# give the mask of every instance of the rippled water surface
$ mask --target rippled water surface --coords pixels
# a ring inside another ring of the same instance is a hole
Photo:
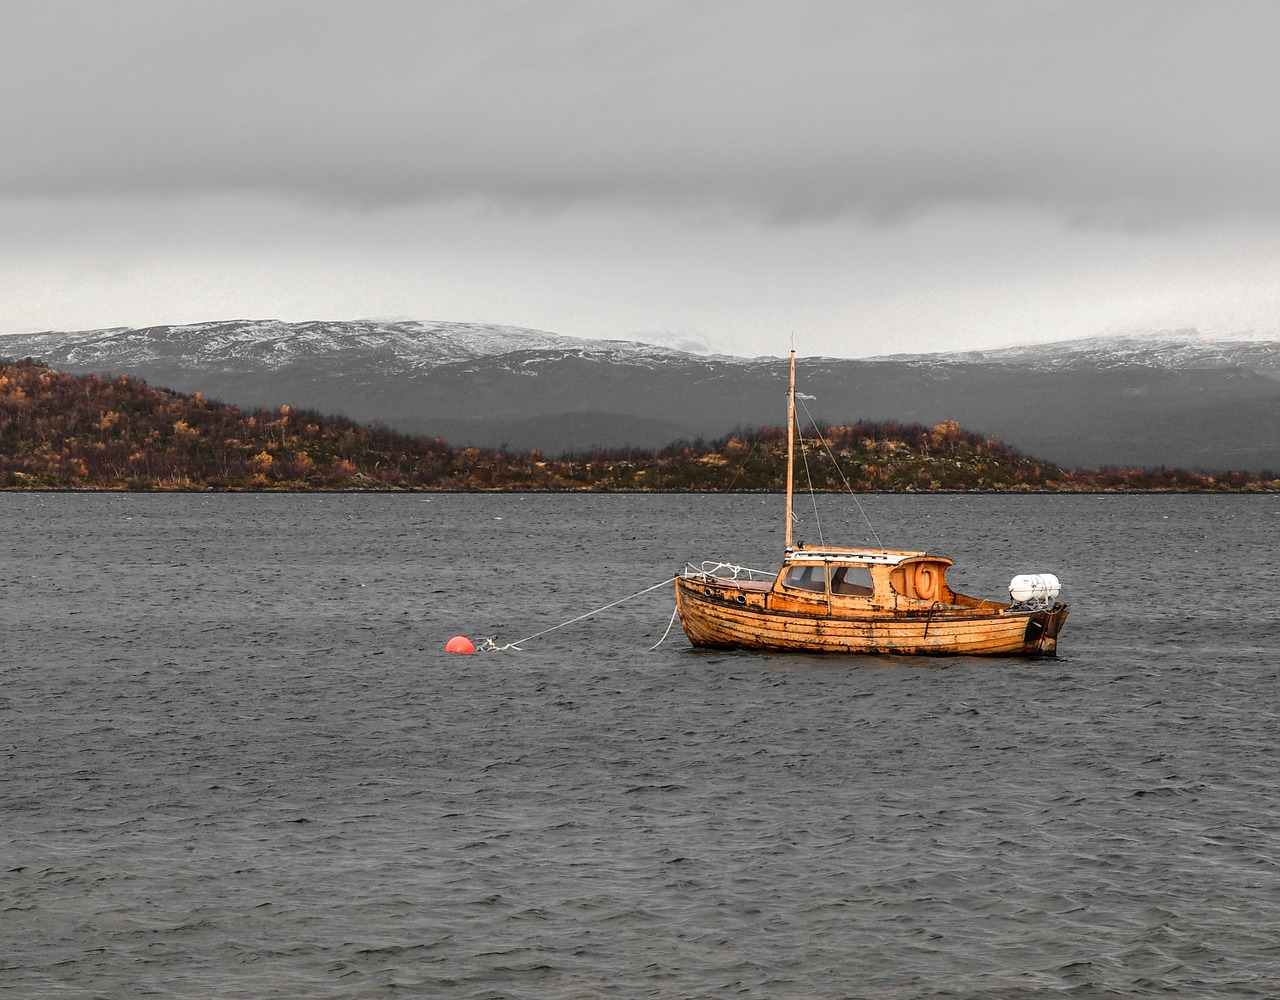
[[[936,550],[956,558],[953,585],[995,598],[1015,572],[1057,572],[1072,608],[1057,661],[826,658],[692,651],[677,627],[655,651],[674,604],[668,587],[526,643],[524,652],[445,656],[451,634],[517,640],[670,577],[687,559],[720,558],[770,568],[782,549],[778,497],[544,496],[0,495],[0,768],[0,992],[22,997],[1035,997],[1280,997],[1279,575],[1280,499],[1265,497],[867,497],[863,504],[884,545]],[[855,509],[823,520],[827,543],[870,541]],[[810,513],[799,530],[819,538]]]

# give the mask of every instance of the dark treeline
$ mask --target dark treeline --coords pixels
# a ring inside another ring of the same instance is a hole
[[[784,486],[786,455],[785,429],[738,430],[718,440],[674,443],[657,451],[634,449],[595,452],[548,460],[538,452],[517,453],[450,447],[438,438],[414,437],[288,406],[255,412],[154,387],[131,377],[70,376],[29,360],[0,364],[0,489],[215,490],[322,490],[367,489],[419,490],[776,491]],[[1088,472],[1066,470],[1028,457],[1003,443],[965,431],[953,420],[929,427],[888,422],[824,426],[806,434],[797,454],[797,481],[818,490],[917,491],[944,490],[1050,491],[1280,491],[1280,478],[1266,474],[1114,469]]]

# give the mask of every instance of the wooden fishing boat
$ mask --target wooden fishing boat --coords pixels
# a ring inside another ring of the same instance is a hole
[[[1014,576],[1008,603],[973,598],[952,590],[945,576],[953,560],[923,551],[831,547],[807,548],[792,540],[792,503],[795,436],[795,355],[792,351],[788,403],[788,447],[785,550],[782,568],[774,574],[716,561],[688,565],[676,578],[676,604],[683,629],[694,646],[756,650],[875,654],[934,655],[1053,656],[1069,606],[1056,600],[1060,583],[1051,573]]]

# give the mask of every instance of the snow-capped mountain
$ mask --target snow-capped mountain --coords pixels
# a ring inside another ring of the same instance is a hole
[[[132,374],[157,385],[252,407],[294,405],[467,444],[558,452],[629,446],[660,447],[678,439],[719,436],[738,428],[784,423],[785,360],[711,356],[629,341],[589,341],[540,331],[464,323],[365,320],[354,322],[229,321],[189,325],[0,337],[0,357],[36,357],[71,373]],[[1280,343],[1175,331],[1105,337],[998,350],[862,359],[802,358],[799,379],[810,396],[801,417],[830,421],[867,419],[932,424],[947,419],[1002,439],[1039,458],[1069,466],[1170,466],[1206,469],[1280,469]]]
[[[1253,334],[1217,334],[1188,329],[1172,331],[1152,331],[1118,334],[1007,348],[930,354],[895,355],[872,359],[922,365],[953,364],[982,364],[1016,366],[1038,371],[1095,370],[1128,367],[1140,367],[1185,370],[1243,368],[1280,380],[1280,338],[1259,338]]]
[[[201,372],[282,371],[294,366],[348,360],[393,375],[506,357],[506,368],[528,371],[546,357],[574,357],[618,364],[663,366],[699,358],[750,365],[761,360],[694,353],[672,347],[625,340],[589,340],[520,327],[438,321],[374,320],[288,323],[274,320],[239,320],[172,326],[41,333],[0,337],[0,349],[6,356],[31,355],[70,369],[110,370],[153,365]],[[1280,340],[1207,334],[1191,329],[1119,334],[995,349],[877,356],[862,361],[927,367],[957,365],[996,365],[1037,371],[1102,370],[1129,367],[1177,370],[1242,368],[1280,379]],[[812,358],[809,365],[842,364],[840,359]]]
[[[274,320],[251,321],[243,320],[135,329],[119,328],[61,333],[49,332],[0,338],[0,352],[39,356],[53,365],[104,370],[152,364],[195,371],[278,371],[319,360],[326,363],[345,358],[373,365],[385,374],[406,373],[498,356],[547,351],[638,363],[661,363],[672,350],[628,341],[593,341],[516,327],[451,322],[375,321],[286,323]]]

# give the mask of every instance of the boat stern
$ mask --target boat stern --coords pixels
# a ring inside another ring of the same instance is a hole
[[[1058,635],[1068,615],[1068,604],[1057,603],[1050,609],[1033,613],[1029,615],[1023,639],[1023,656],[1055,657],[1057,653],[1057,643]]]

